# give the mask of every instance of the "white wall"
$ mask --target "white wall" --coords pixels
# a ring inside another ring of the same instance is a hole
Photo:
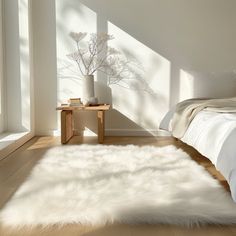
[[[90,9],[86,5],[74,0],[69,0],[65,1],[56,1],[57,31],[57,38],[58,82],[59,87],[58,94],[59,103],[65,102],[69,97],[81,97],[81,78],[78,72],[78,68],[66,58],[66,55],[74,51],[75,46],[69,35],[70,31],[94,32],[101,31],[106,31],[110,34],[114,35],[115,39],[109,44],[123,53],[130,62],[129,71],[120,82],[106,87],[106,76],[101,74],[97,75],[96,90],[96,96],[98,96],[99,102],[103,102],[112,104],[113,110],[107,114],[106,124],[106,128],[109,134],[121,134],[121,131],[132,133],[138,133],[147,131],[151,133],[155,132],[161,119],[168,109],[169,103],[170,69],[170,62],[153,50],[137,40],[117,26],[96,12]],[[88,115],[84,115],[82,125],[88,129],[96,132],[96,121],[89,119]]]
[[[123,0],[118,1],[114,0],[101,0],[97,1],[87,0],[80,0],[84,4],[99,15],[101,15],[108,20],[165,58],[170,61],[171,65],[171,89],[170,93],[171,105],[179,101],[179,97],[182,97],[185,92],[184,86],[179,83],[192,83],[180,78],[181,70],[191,75],[194,82],[191,96],[207,96],[209,91],[211,96],[227,96],[235,95],[236,83],[236,76],[235,72],[236,66],[236,43],[235,45],[236,31],[235,25],[236,17],[235,13],[236,5],[236,1],[232,0],[225,1],[219,0],[149,0],[141,1],[131,0],[127,1]],[[202,90],[205,86],[209,89]],[[211,89],[212,84],[214,89]]]
[[[35,75],[37,92],[36,97],[36,126],[39,131],[50,131],[57,128],[55,109],[56,98],[55,91],[58,82],[58,102],[62,102],[68,98],[80,95],[80,81],[77,73],[66,70],[63,65],[66,61],[66,55],[73,49],[73,43],[68,36],[69,31],[85,31],[90,32],[102,29],[114,35],[115,39],[111,44],[125,54],[129,59],[134,59],[143,66],[141,72],[137,67],[131,77],[133,82],[128,89],[121,87],[125,84],[117,84],[107,87],[101,82],[107,79],[99,73],[96,85],[98,98],[103,102],[112,102],[114,110],[108,113],[106,126],[110,134],[140,134],[144,131],[155,131],[161,119],[170,106],[181,100],[192,97],[219,97],[236,95],[236,76],[235,72],[236,66],[236,29],[234,25],[236,21],[236,1],[232,0],[225,1],[219,0],[145,0],[140,1],[132,0],[64,0],[56,1],[56,26],[54,21],[55,11],[53,0],[47,1],[34,1],[35,12],[34,17],[35,26],[34,37],[34,46],[36,57],[35,64]],[[89,119],[83,114],[83,125],[95,132],[94,119]],[[55,67],[56,63],[55,42],[57,42],[57,66],[58,80],[55,79]],[[148,85],[148,92],[142,90],[144,82]],[[55,25],[57,29],[57,35],[55,35]]]
[[[47,134],[53,134],[53,131],[57,129],[57,115],[56,111],[57,99],[56,59],[56,39],[55,8],[55,4],[54,0],[44,0],[36,1],[32,0],[32,12],[33,46],[33,55],[34,77],[35,99],[35,130],[36,134],[40,135]]]

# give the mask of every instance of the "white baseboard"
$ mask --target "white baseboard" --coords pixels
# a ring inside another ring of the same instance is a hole
[[[35,136],[60,136],[60,130],[38,130],[35,132]]]
[[[105,130],[105,135],[108,136],[171,136],[171,135],[168,131],[162,130],[142,130],[124,129],[109,129]]]
[[[143,130],[125,129],[106,129],[105,132],[105,136],[171,136],[170,132],[163,130]],[[46,131],[41,131],[36,133],[36,136],[60,136],[60,130],[52,130],[48,131],[44,130]],[[74,133],[76,135],[81,135],[83,134],[85,136],[96,136],[96,134],[89,130],[79,131],[80,130],[75,130]]]

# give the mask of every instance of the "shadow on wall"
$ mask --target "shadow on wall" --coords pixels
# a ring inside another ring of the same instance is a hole
[[[109,136],[124,136],[124,134],[123,130],[125,129],[126,135],[133,136],[131,135],[135,135],[148,136],[155,135],[155,131],[146,130],[138,125],[134,122],[115,109],[111,109],[105,113],[106,118],[105,121],[105,127],[107,127],[107,124],[111,123],[113,124],[112,129],[106,130],[106,135]],[[96,111],[92,112],[82,111],[84,112],[79,112],[74,114],[75,118],[75,121],[78,120],[82,122],[76,122],[74,128],[76,136],[77,135],[82,135],[86,134],[90,136],[97,135],[97,125]],[[123,123],[125,125],[120,125]]]
[[[193,72],[192,75],[194,77],[194,81],[193,88],[194,92],[193,96],[196,97],[201,97],[207,94],[209,98],[210,97],[214,98],[221,97],[231,97],[236,96],[236,73],[232,72],[224,72],[216,74],[214,73],[209,73],[205,74]]]
[[[126,116],[124,115],[116,109],[112,107],[110,110],[105,113],[106,118],[105,121],[105,128],[110,124],[111,128],[107,130],[106,135],[110,136],[117,135],[123,135],[125,134],[121,131],[125,129],[127,135],[142,135],[146,136],[155,135],[155,130],[146,130],[140,126],[135,122],[134,122]],[[80,112],[74,112],[75,121],[74,125],[75,133],[82,134],[88,129],[90,135],[97,134],[97,115],[95,111],[91,112],[92,111],[84,111]],[[97,95],[102,100],[105,93],[105,100],[111,101],[110,104],[112,104],[112,92],[111,88],[107,86],[101,86],[101,83],[97,83],[96,86],[98,92]]]

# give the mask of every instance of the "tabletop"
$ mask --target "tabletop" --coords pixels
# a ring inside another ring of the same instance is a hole
[[[95,111],[108,110],[110,109],[110,104],[97,104],[99,105],[83,106],[73,106],[65,105],[57,107],[56,110],[62,110],[60,111],[65,110],[91,110]]]

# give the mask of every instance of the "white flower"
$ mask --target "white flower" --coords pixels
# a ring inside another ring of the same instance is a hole
[[[70,32],[70,34],[69,34],[72,39],[78,43],[80,41],[86,37],[87,33],[80,32],[78,33],[74,32]]]

